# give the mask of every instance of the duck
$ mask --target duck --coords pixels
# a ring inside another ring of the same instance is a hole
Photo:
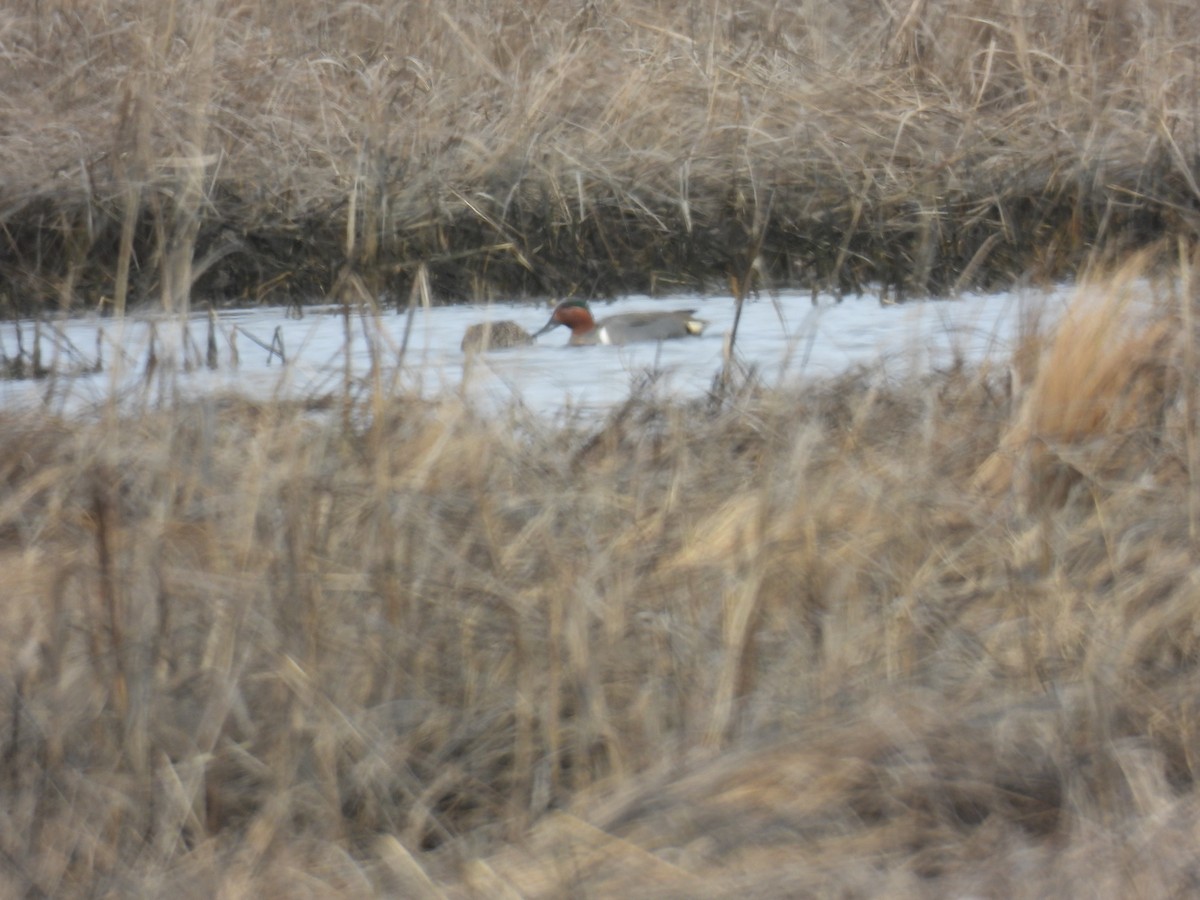
[[[461,348],[464,353],[470,353],[489,350],[510,348],[532,344],[534,339],[521,325],[509,319],[495,322],[476,323],[468,327],[461,342]]]
[[[701,335],[709,322],[694,317],[694,309],[627,313],[608,317],[597,323],[584,299],[570,299],[557,304],[547,324],[532,336],[536,338],[560,325],[568,327],[572,332],[567,344],[574,346],[597,345],[620,345],[633,342],[659,341]]]

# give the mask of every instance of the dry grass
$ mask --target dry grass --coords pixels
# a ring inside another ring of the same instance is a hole
[[[6,413],[0,433],[0,550],[4,584],[0,655],[0,891],[23,896],[928,896],[1181,896],[1197,889],[1196,708],[1200,679],[1196,593],[1194,403],[1190,264],[1181,279],[1137,281],[1138,264],[1110,276],[1111,296],[1087,287],[1059,333],[1033,336],[1017,355],[1027,377],[1009,394],[1000,372],[963,369],[896,385],[868,370],[797,392],[748,392],[735,403],[681,406],[634,399],[599,426],[556,427],[518,414],[488,420],[457,404],[375,399],[372,416],[313,414],[302,405],[213,398],[69,422]],[[1132,293],[1158,298],[1118,320]]]
[[[419,265],[426,264],[436,298],[693,289],[749,277],[849,291],[869,281],[916,292],[1063,274],[1167,232],[1195,235],[1200,119],[1200,13],[1185,0],[971,0],[808,4],[609,0],[571,3],[201,2],[14,0],[0,12],[0,237],[6,308],[151,301],[180,309],[192,293],[244,302],[332,293],[342,273],[361,273],[372,291],[404,298]]]

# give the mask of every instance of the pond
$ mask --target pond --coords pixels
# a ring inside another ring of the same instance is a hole
[[[40,363],[60,373],[49,378],[0,380],[0,405],[6,408],[38,406],[57,412],[78,412],[117,400],[132,401],[233,390],[259,398],[278,396],[309,398],[341,394],[347,383],[360,386],[377,357],[389,390],[412,389],[426,396],[461,391],[480,405],[502,407],[515,401],[541,414],[598,413],[623,400],[652,373],[657,391],[685,398],[704,395],[722,366],[724,344],[733,324],[736,306],[731,296],[658,298],[636,297],[592,304],[597,319],[629,311],[694,308],[709,324],[702,336],[654,344],[570,347],[565,327],[546,333],[532,346],[501,350],[468,358],[459,345],[469,324],[512,319],[532,333],[548,321],[549,306],[529,304],[416,308],[411,316],[390,309],[377,315],[352,314],[348,324],[339,307],[308,307],[301,318],[291,318],[283,307],[221,312],[214,323],[215,368],[206,365],[208,317],[193,314],[186,326],[161,316],[132,315],[123,322],[95,315],[40,324]],[[737,358],[769,385],[835,375],[859,364],[881,364],[886,374],[900,376],[951,363],[952,359],[1006,358],[1027,316],[1043,313],[1051,321],[1064,309],[1074,289],[1061,286],[886,306],[872,294],[842,300],[800,292],[779,292],[746,300],[736,341]],[[18,338],[27,360],[34,342],[34,325],[27,321],[0,324],[0,350],[9,361],[18,356]],[[147,373],[152,354],[158,364]],[[98,354],[104,364],[93,372]]]

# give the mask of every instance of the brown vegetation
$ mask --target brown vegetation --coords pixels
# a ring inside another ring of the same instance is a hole
[[[894,384],[870,369],[802,389],[682,405],[635,397],[602,424],[556,427],[518,412],[487,420],[452,399],[434,404],[377,396],[341,417],[294,403],[209,398],[60,422],[6,411],[0,434],[0,548],[4,593],[0,634],[0,893],[16,896],[996,896],[1179,896],[1196,890],[1200,798],[1195,779],[1200,618],[1196,601],[1197,471],[1192,277],[1135,281],[1140,268],[1110,276],[1111,296],[1086,286],[1058,334],[1031,335],[1016,357],[1025,377],[968,367]]]
[[[456,2],[204,2],[13,0],[0,13],[0,300],[6,310],[151,301],[176,310],[195,291],[224,302],[284,301],[337,293],[346,272],[361,274],[372,294],[404,298],[419,265],[427,265],[436,299],[704,288],[753,271],[774,283],[852,289],[869,281],[920,293],[1072,272],[1099,256],[1177,231],[1195,237],[1200,117],[1200,11],[1186,0],[964,0],[806,4],[601,0],[487,4]]]

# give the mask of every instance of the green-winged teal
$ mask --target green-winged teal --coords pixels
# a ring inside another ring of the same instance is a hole
[[[474,352],[515,347],[532,344],[534,338],[518,324],[510,320],[480,323],[469,326],[464,335],[460,348],[465,352]]]
[[[634,342],[659,341],[700,335],[708,323],[694,317],[694,310],[639,312],[615,315],[596,322],[586,302],[580,299],[565,300],[556,306],[547,324],[534,337],[552,330],[560,324],[571,329],[569,345],[622,344]]]

